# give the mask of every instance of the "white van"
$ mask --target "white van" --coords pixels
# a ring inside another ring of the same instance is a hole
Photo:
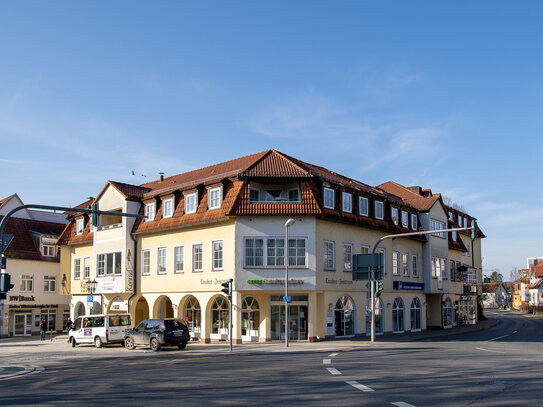
[[[69,333],[69,341],[74,348],[77,344],[88,343],[94,343],[97,348],[101,348],[104,344],[119,343],[124,344],[125,332],[133,328],[131,314],[102,314],[96,315],[81,316],[76,319],[73,329]]]

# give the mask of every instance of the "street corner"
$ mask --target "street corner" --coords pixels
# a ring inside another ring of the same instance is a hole
[[[22,365],[23,366],[0,366],[0,380],[6,380],[15,378],[31,374],[42,372],[44,369],[43,367]]]

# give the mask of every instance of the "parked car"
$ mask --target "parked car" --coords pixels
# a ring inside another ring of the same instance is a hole
[[[163,319],[148,319],[144,320],[133,329],[126,332],[124,343],[126,348],[131,350],[138,346],[148,346],[154,351],[159,351],[162,346],[177,346],[181,350],[185,348],[187,343],[190,339],[189,329],[184,321],[174,318],[165,318]]]
[[[98,315],[79,316],[75,321],[74,326],[69,333],[69,341],[74,348],[77,344],[88,343],[94,343],[97,348],[101,347],[105,344],[117,343],[124,344],[124,339],[128,330],[132,329],[132,319],[130,314],[102,314]]]

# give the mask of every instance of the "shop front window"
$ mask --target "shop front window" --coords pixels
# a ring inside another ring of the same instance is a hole
[[[399,296],[393,301],[392,314],[393,332],[397,332],[399,333],[405,331],[405,325],[404,320],[405,322],[404,311],[404,305],[403,301]]]
[[[199,338],[201,333],[201,308],[199,303],[197,299],[192,295],[185,303],[184,308],[184,317],[189,329],[191,336]]]
[[[226,298],[222,296],[215,298],[212,307],[212,329],[211,333],[217,334],[228,335],[229,311],[229,304]]]
[[[347,295],[343,295],[337,300],[335,307],[335,336],[350,336],[354,335],[354,326],[355,314],[354,303],[351,297]]]
[[[259,303],[252,297],[246,297],[243,302],[242,307],[242,336],[259,337],[260,311]]]
[[[453,326],[453,307],[452,302],[450,298],[446,298],[446,299],[443,304],[443,327],[445,328],[449,328]],[[462,321],[462,316],[461,319]]]

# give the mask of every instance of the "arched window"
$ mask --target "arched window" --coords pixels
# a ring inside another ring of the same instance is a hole
[[[375,306],[375,333],[384,333],[384,307],[383,302],[381,298],[377,298],[374,300]],[[371,335],[371,299],[368,299],[366,305],[366,335]]]
[[[446,298],[444,302],[443,303],[443,327],[445,328],[449,328],[453,326],[453,306],[452,302],[450,298]]]
[[[101,304],[95,301],[94,301],[92,305],[91,311],[91,315],[101,314]]]
[[[252,297],[246,297],[242,304],[242,336],[259,337],[260,312],[258,301]]]
[[[82,302],[78,302],[74,308],[74,320],[78,318],[80,316],[84,316],[85,314],[85,307]]]
[[[411,331],[420,331],[422,326],[421,321],[422,310],[421,303],[418,297],[414,297],[411,303],[410,310],[410,326]]]
[[[225,296],[218,296],[214,301],[212,305],[212,316],[211,320],[212,324],[212,329],[211,333],[218,334],[228,334],[228,325],[229,321],[228,317],[229,313],[229,304]]]
[[[201,333],[201,308],[198,300],[194,296],[190,296],[187,300],[184,305],[183,312],[183,316],[187,322],[191,336],[195,338],[199,338]]]
[[[337,301],[335,307],[335,336],[350,336],[354,335],[354,330],[355,312],[354,303],[351,297],[347,295],[342,295]]]
[[[399,296],[393,301],[392,314],[392,321],[393,325],[392,330],[393,332],[398,333],[405,331],[404,318],[404,305],[403,301]]]

